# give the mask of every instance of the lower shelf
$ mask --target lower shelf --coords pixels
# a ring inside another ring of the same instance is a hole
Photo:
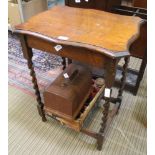
[[[74,120],[67,120],[63,118],[53,115],[50,117],[53,117],[57,120],[62,124],[65,125],[70,128],[74,129],[76,131],[80,132],[81,128],[82,130],[83,124],[84,122],[89,113],[95,105],[96,103],[96,102],[102,94],[104,90],[105,86],[104,84],[100,89],[95,96],[88,105],[89,106],[85,107],[84,113],[83,111],[78,118]]]

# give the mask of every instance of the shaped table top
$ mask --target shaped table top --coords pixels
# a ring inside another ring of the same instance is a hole
[[[50,38],[54,40],[54,42],[58,43],[69,44],[75,46],[80,46],[84,47],[101,52],[111,55],[114,55],[120,53],[128,53],[128,49],[130,44],[139,34],[140,23],[143,21],[139,17],[127,16],[119,15],[102,11],[92,9],[88,9],[74,8],[66,6],[56,6],[49,10],[32,17],[26,22],[22,24],[16,26],[16,32],[34,35],[35,34],[46,37],[50,39]]]

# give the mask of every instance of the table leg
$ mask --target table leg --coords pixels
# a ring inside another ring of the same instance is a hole
[[[138,91],[140,83],[143,77],[146,66],[147,62],[147,52],[146,50],[143,60],[142,58],[142,62],[139,70],[138,77],[136,83],[136,85],[134,91],[134,95],[136,95]]]
[[[63,62],[62,60],[63,70],[67,67],[67,65],[71,64],[72,62],[72,60],[68,58],[62,57]],[[67,62],[66,61],[67,58]],[[66,63],[68,62],[68,64]]]
[[[27,46],[27,44],[25,36],[21,35],[20,38],[23,52],[24,58],[27,59],[28,63],[28,67],[30,70],[30,74],[32,78],[33,87],[35,91],[36,99],[38,103],[38,106],[37,104],[38,111],[41,117],[42,117],[42,121],[46,121],[46,119],[45,114],[43,109],[44,105],[41,100],[41,98],[39,88],[38,86],[36,77],[34,69],[32,60],[33,54],[32,49]]]
[[[38,111],[41,117],[42,117],[42,121],[44,121],[45,123],[46,119],[43,109],[44,105],[41,100],[40,92],[38,86],[36,77],[34,69],[32,60],[30,58],[28,61],[28,67],[30,70],[30,74],[32,78],[33,86],[33,87],[35,91],[36,99],[38,103],[37,107],[38,109]]]
[[[66,61],[65,57],[62,57],[62,59],[63,71],[66,67]]]
[[[122,96],[126,81],[127,71],[128,65],[130,58],[131,57],[125,57],[124,60],[125,63],[124,64],[122,70],[123,68],[122,72],[121,85],[119,89],[117,97],[119,102],[118,111],[117,110],[117,114],[119,110],[122,102]]]
[[[72,62],[72,60],[68,58],[68,64],[71,64]]]
[[[105,66],[105,86],[106,86],[105,88],[110,90],[110,92],[109,97],[104,97],[105,101],[103,113],[101,127],[98,134],[97,143],[98,146],[97,147],[98,150],[101,150],[102,148],[102,146],[104,138],[104,134],[105,130],[108,117],[110,104],[110,100],[112,91],[112,87],[115,79],[116,70],[117,62],[116,60],[110,60],[110,59],[106,62],[108,62]]]

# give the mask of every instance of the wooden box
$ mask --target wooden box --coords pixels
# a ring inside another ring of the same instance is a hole
[[[44,109],[46,114],[51,115],[53,114],[62,118],[69,119],[67,120],[72,120],[76,118],[89,95],[92,87],[92,79],[91,74],[89,70],[79,65],[71,64],[64,70],[62,74],[60,74],[52,84],[47,88],[43,94],[44,96]]]

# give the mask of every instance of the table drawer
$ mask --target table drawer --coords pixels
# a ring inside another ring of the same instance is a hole
[[[106,57],[102,54],[98,52],[90,50],[86,48],[79,47],[68,45],[64,45],[58,44],[51,42],[46,41],[42,39],[31,36],[28,36],[27,38],[28,46],[32,48],[40,49],[40,50],[55,54],[60,56],[69,58],[75,60],[85,63],[87,63],[93,66],[100,67],[98,68],[103,68],[106,61],[105,62]]]

